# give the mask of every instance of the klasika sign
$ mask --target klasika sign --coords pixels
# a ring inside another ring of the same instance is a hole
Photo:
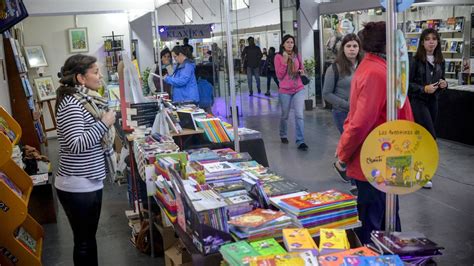
[[[185,38],[194,39],[210,38],[212,30],[212,24],[196,24],[192,25],[168,26],[160,26],[159,31],[160,37],[162,41],[168,41]]]

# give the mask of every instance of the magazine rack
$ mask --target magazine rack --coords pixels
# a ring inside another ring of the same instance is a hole
[[[0,265],[41,265],[41,258],[44,232],[42,227],[28,214],[28,204],[33,186],[32,180],[11,158],[13,146],[17,143],[21,136],[21,129],[18,123],[0,106],[0,116],[6,121],[8,126],[16,135],[12,142],[5,134],[0,133],[0,172],[4,173],[12,184],[7,184],[4,180],[0,179],[0,219],[1,223],[0,238]],[[36,242],[36,247],[34,251],[16,237],[16,232],[21,226]],[[11,188],[13,184],[21,193],[15,191]]]

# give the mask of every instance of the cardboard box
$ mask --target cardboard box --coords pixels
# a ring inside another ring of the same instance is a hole
[[[190,254],[188,252],[180,243],[181,242],[178,242],[165,251],[165,265],[168,266],[192,266],[192,258]]]

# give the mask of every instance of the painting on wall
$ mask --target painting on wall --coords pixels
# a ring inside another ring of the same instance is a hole
[[[50,100],[56,98],[56,90],[51,76],[44,76],[46,77],[35,78],[34,81],[35,86],[39,102]]]
[[[73,53],[88,52],[89,48],[88,47],[88,41],[87,28],[83,27],[85,28],[74,28],[68,29],[69,44],[70,52]]]
[[[28,66],[31,68],[41,67],[48,66],[42,47],[43,46],[25,46],[24,49],[27,60]]]

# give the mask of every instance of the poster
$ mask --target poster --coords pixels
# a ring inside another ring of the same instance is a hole
[[[383,124],[374,129],[368,136],[362,146],[360,160],[362,171],[369,182],[378,189],[387,193],[400,194],[405,194],[413,192],[419,189],[434,176],[438,165],[439,154],[436,142],[428,131],[420,125],[406,120],[395,120]]]
[[[404,105],[407,97],[409,82],[409,63],[407,43],[403,32],[397,29],[396,36],[396,100],[397,108],[402,108]]]

